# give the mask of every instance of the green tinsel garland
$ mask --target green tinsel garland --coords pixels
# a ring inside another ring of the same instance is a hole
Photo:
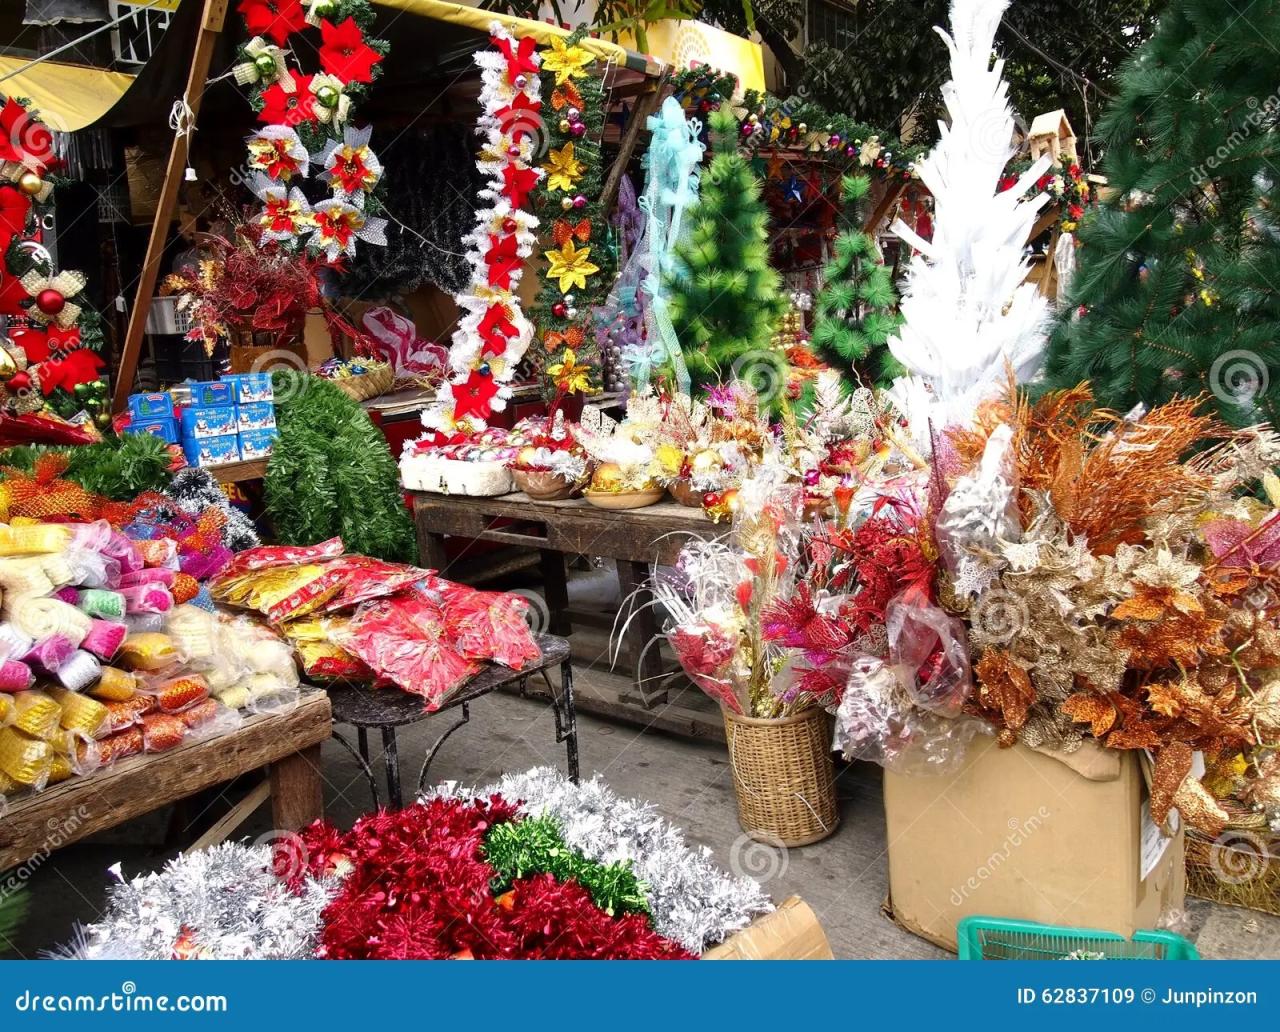
[[[493,894],[499,895],[508,890],[516,879],[539,873],[551,873],[559,883],[573,879],[588,892],[597,906],[611,917],[633,912],[652,919],[644,884],[635,877],[630,860],[605,865],[587,858],[566,844],[555,817],[545,815],[540,817],[496,824],[487,834],[484,847],[486,858],[497,874],[492,883]]]
[[[340,535],[349,551],[394,561],[417,562],[415,531],[402,499],[398,468],[384,437],[357,403],[330,382],[293,370],[277,370],[273,375],[279,435],[266,471],[265,503],[279,541],[286,544],[311,544]]]
[[[11,467],[28,472],[32,470],[37,459],[46,454],[63,454],[69,457],[69,464],[64,476],[89,491],[115,501],[129,501],[145,491],[164,491],[171,481],[171,456],[164,442],[151,434],[123,434],[94,444],[71,447],[20,446],[0,452],[0,467]]]

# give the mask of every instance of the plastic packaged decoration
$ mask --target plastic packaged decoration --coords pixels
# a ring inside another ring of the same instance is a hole
[[[66,525],[56,524],[14,525],[0,524],[0,556],[28,555],[61,552],[70,547],[73,537],[72,533]]]
[[[60,635],[78,646],[90,629],[90,618],[75,607],[53,598],[24,598],[6,600],[9,605],[12,624],[21,632],[38,641]]]
[[[110,660],[119,649],[128,633],[128,627],[125,623],[93,619],[91,623],[90,630],[81,643],[82,648],[103,660]]]
[[[209,687],[207,681],[199,674],[184,674],[179,676],[160,680],[140,686],[140,690],[152,695],[155,699],[157,708],[164,713],[177,713],[196,703],[201,702],[209,696]]]
[[[78,650],[72,656],[57,672],[57,679],[64,688],[74,692],[84,691],[97,682],[101,675],[102,669],[100,661],[92,654],[83,650]]]
[[[32,788],[42,788],[47,781],[52,767],[54,752],[49,742],[23,733],[14,726],[0,728],[0,772],[20,785]]]
[[[917,706],[944,717],[958,717],[972,689],[967,640],[964,623],[925,601],[910,601],[900,594],[887,604],[885,621],[891,662],[911,672],[906,681],[906,689]]]
[[[61,635],[55,635],[35,643],[22,659],[24,663],[31,664],[50,676],[55,675],[61,668],[77,651],[76,645],[69,639]]]
[[[98,682],[86,689],[88,694],[105,702],[119,702],[131,699],[137,694],[137,683],[135,675],[111,666],[103,666]]]
[[[144,671],[159,671],[184,659],[169,636],[158,632],[130,633],[122,645],[116,658],[121,665],[127,668]]]
[[[35,679],[34,674],[30,667],[18,660],[7,659],[0,662],[0,692],[13,693],[24,691],[32,687]]]
[[[53,698],[43,692],[31,690],[14,696],[14,711],[10,721],[10,726],[32,737],[47,740],[56,734],[60,725],[61,709]]]

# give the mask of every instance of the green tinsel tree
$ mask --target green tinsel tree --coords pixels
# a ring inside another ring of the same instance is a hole
[[[863,230],[864,209],[872,180],[864,175],[842,177],[843,208],[832,261],[824,269],[824,284],[816,300],[812,342],[824,362],[846,375],[853,366],[871,382],[885,387],[904,370],[887,350],[887,342],[902,320],[893,310],[898,298],[888,270],[881,261],[873,238]]]
[[[761,198],[760,184],[737,145],[737,122],[730,106],[723,105],[709,116],[713,153],[710,164],[701,177],[699,199],[686,215],[690,228],[675,250],[675,270],[668,279],[671,320],[695,387],[737,377],[753,383],[765,397],[777,395],[785,382],[782,356],[769,349],[773,328],[785,308],[777,273],[768,264],[768,212]]]
[[[313,544],[336,535],[341,537],[349,551],[395,561],[417,562],[415,532],[401,494],[398,468],[385,439],[358,403],[328,381],[286,368],[273,373],[278,434],[264,482],[266,508],[281,544]]]
[[[1280,38],[1280,0],[1175,0],[1161,17],[1154,36],[1121,71],[1119,95],[1099,122],[1110,199],[1079,227],[1079,263],[1048,352],[1045,377],[1050,387],[1065,387],[1090,379],[1099,402],[1124,412],[1139,402],[1156,405],[1174,396],[1210,392],[1221,416],[1237,426],[1280,417],[1280,225],[1275,202],[1280,167],[1274,41]]]

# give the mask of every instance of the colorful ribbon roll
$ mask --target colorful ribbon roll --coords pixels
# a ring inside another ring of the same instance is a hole
[[[141,723],[146,752],[158,752],[171,749],[182,743],[186,735],[187,727],[180,717],[166,712],[146,715]]]
[[[9,623],[0,623],[0,659],[9,659],[20,658],[28,652],[34,644],[34,640]]]
[[[77,759],[82,764],[88,762],[91,756],[95,766],[106,766],[128,757],[142,753],[145,747],[144,729],[139,725],[131,726],[98,741],[81,743],[77,751]]]
[[[56,589],[50,596],[69,605],[76,606],[80,601],[80,592],[77,588],[65,585]]]
[[[48,691],[61,708],[60,724],[63,729],[88,738],[97,738],[105,735],[111,716],[107,707],[100,702],[67,689],[51,687]]]
[[[100,550],[105,555],[117,561],[120,565],[122,575],[128,572],[139,569],[144,565],[143,559],[133,541],[118,531],[112,531],[110,537]]]
[[[194,606],[180,606],[174,610],[168,620],[167,631],[174,641],[177,648],[191,660],[201,661],[213,657],[215,650],[216,619],[210,614]]]
[[[177,573],[171,586],[171,590],[176,604],[181,605],[194,599],[200,591],[200,584],[195,578],[186,573]]]
[[[135,614],[126,614],[124,621],[129,633],[158,632],[164,631],[166,626],[166,619],[164,615],[152,613],[139,613]]]
[[[113,531],[111,525],[105,520],[98,520],[91,523],[72,525],[73,547],[100,553],[110,540]]]
[[[68,548],[72,540],[72,532],[63,524],[41,524],[18,526],[0,524],[0,556],[29,555],[60,552]]]
[[[0,585],[8,596],[45,596],[51,594],[55,586],[37,557],[0,559]]]
[[[85,589],[80,593],[79,608],[88,617],[120,620],[124,617],[127,607],[127,599],[122,593],[103,589]]]
[[[143,715],[155,709],[155,701],[151,696],[137,695],[126,701],[104,703],[109,713],[109,725],[107,729],[108,733],[115,733],[139,723]]]
[[[152,685],[148,690],[154,696],[159,710],[166,713],[177,713],[196,703],[200,702],[209,697],[209,687],[204,678],[197,674],[188,674]]]
[[[104,702],[117,702],[131,700],[137,693],[137,681],[135,675],[111,666],[104,666],[101,670],[100,678],[96,684],[86,689],[86,693]]]
[[[55,635],[36,643],[23,657],[23,662],[36,665],[41,671],[51,676],[57,673],[62,667],[76,653],[76,646],[67,638],[61,635]]]
[[[24,734],[13,726],[0,729],[0,771],[20,785],[40,787],[46,783],[53,761],[54,751],[48,742]]]
[[[161,670],[180,660],[181,656],[171,638],[166,634],[155,632],[130,633],[122,645],[116,658],[124,666],[135,670],[152,671]]]
[[[116,654],[128,633],[128,627],[123,623],[94,619],[91,623],[90,630],[81,643],[82,648],[103,660],[109,660]]]
[[[87,651],[79,650],[57,671],[57,679],[63,687],[74,692],[82,692],[97,682],[101,675],[102,668],[98,659]]]
[[[78,646],[90,629],[90,618],[75,607],[53,598],[21,598],[11,604],[11,621],[18,630],[39,641],[59,634]]]
[[[31,688],[35,679],[34,674],[30,667],[21,661],[8,659],[0,662],[0,692],[13,693],[24,691]]]
[[[57,733],[60,722],[61,710],[56,701],[46,694],[38,691],[26,691],[14,696],[14,714],[11,720],[11,726],[32,737],[44,740],[50,739]]]
[[[158,584],[145,584],[121,589],[127,613],[168,613],[173,607],[174,603],[172,594],[166,586]]]
[[[148,567],[143,569],[124,574],[120,578],[119,587],[124,588],[150,584],[160,584],[166,587],[171,587],[178,571],[163,567]]]

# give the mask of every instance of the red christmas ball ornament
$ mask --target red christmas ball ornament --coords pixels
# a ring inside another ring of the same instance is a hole
[[[25,371],[18,371],[9,379],[5,385],[8,390],[14,392],[24,391],[31,387],[31,379],[29,374]]]
[[[57,289],[47,288],[38,292],[35,301],[37,307],[44,315],[55,316],[63,310],[66,304],[66,299]]]
[[[580,194],[574,197],[572,202],[575,209],[580,209],[585,207],[588,203],[587,199],[584,195]]]
[[[565,303],[561,302],[555,302],[552,307],[552,313],[558,318],[564,318],[567,314],[567,307]]]
[[[501,228],[503,232],[508,234],[515,233],[518,228],[518,224],[514,218],[509,216],[504,218],[501,224]]]

